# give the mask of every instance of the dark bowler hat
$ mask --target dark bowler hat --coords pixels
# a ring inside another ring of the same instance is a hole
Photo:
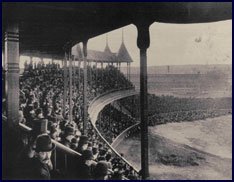
[[[84,135],[81,135],[80,137],[80,141],[78,142],[85,144],[87,144],[89,139],[88,136]]]
[[[38,136],[36,143],[36,146],[35,151],[38,152],[47,152],[51,151],[55,149],[55,145],[56,144],[52,143],[50,136],[46,134],[45,134]]]
[[[74,128],[72,126],[68,125],[67,125],[65,129],[65,135],[68,135],[66,136],[70,135],[74,135],[75,133]]]

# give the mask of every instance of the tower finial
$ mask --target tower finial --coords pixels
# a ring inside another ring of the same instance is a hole
[[[122,43],[124,43],[124,29],[122,27]]]
[[[108,46],[108,32],[106,35],[106,46]]]

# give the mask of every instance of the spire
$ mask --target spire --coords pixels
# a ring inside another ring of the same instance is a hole
[[[112,53],[109,47],[108,42],[108,34],[106,34],[106,46],[104,50],[104,54],[105,53],[108,55],[112,55]]]
[[[122,27],[122,43],[124,43],[124,29]]]
[[[106,47],[108,47],[108,32],[106,35]]]

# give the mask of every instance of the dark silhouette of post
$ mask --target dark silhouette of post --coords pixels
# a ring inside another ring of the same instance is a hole
[[[67,87],[68,83],[67,78],[67,58],[68,56],[66,51],[65,50],[64,64],[63,63],[64,73],[64,86],[63,101],[63,115],[64,119],[66,115],[66,107],[67,93]]]
[[[141,161],[142,179],[147,179],[148,176],[149,178],[149,174],[148,153],[148,111],[147,82],[147,47],[148,49],[150,43],[149,30],[149,25],[151,24],[139,24],[141,25],[137,25],[138,33],[137,41],[137,45],[140,50],[140,106],[141,134]]]
[[[71,49],[68,50],[69,67],[69,121],[71,122],[73,120],[72,117],[72,106],[73,108],[72,103],[72,93],[73,95],[72,90],[72,82],[73,78],[72,73],[72,60],[71,53]]]
[[[86,135],[87,131],[87,46],[88,40],[84,40],[86,41],[83,41],[83,56],[84,54],[83,60],[84,62],[83,75],[84,73],[83,78],[83,134]]]

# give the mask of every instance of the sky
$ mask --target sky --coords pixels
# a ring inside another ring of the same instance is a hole
[[[197,64],[232,64],[232,20],[209,23],[191,24],[172,24],[155,22],[150,27],[150,46],[147,51],[147,66],[174,65]],[[108,34],[108,43],[112,52],[118,52],[122,41],[122,36],[127,49],[133,60],[132,66],[139,67],[140,63],[139,58],[139,50],[136,43],[137,39],[137,28],[132,24],[93,38],[88,40],[88,49],[103,51],[106,45],[107,37]],[[20,60],[20,67],[22,67],[24,60],[29,60],[29,58],[21,57]],[[37,57],[32,59],[36,61]]]
[[[147,52],[147,66],[168,65],[200,64],[232,64],[232,20],[227,21],[222,21],[213,23],[193,24],[179,24],[153,23],[150,27],[150,46]],[[136,43],[137,39],[137,29],[133,24],[119,29],[115,30],[108,33],[108,43],[112,52],[118,52],[118,50],[122,41],[122,30],[124,35],[124,42],[134,62],[131,64],[134,66],[139,66],[139,50]],[[93,38],[88,41],[88,49],[103,51],[106,45],[106,34]]]

